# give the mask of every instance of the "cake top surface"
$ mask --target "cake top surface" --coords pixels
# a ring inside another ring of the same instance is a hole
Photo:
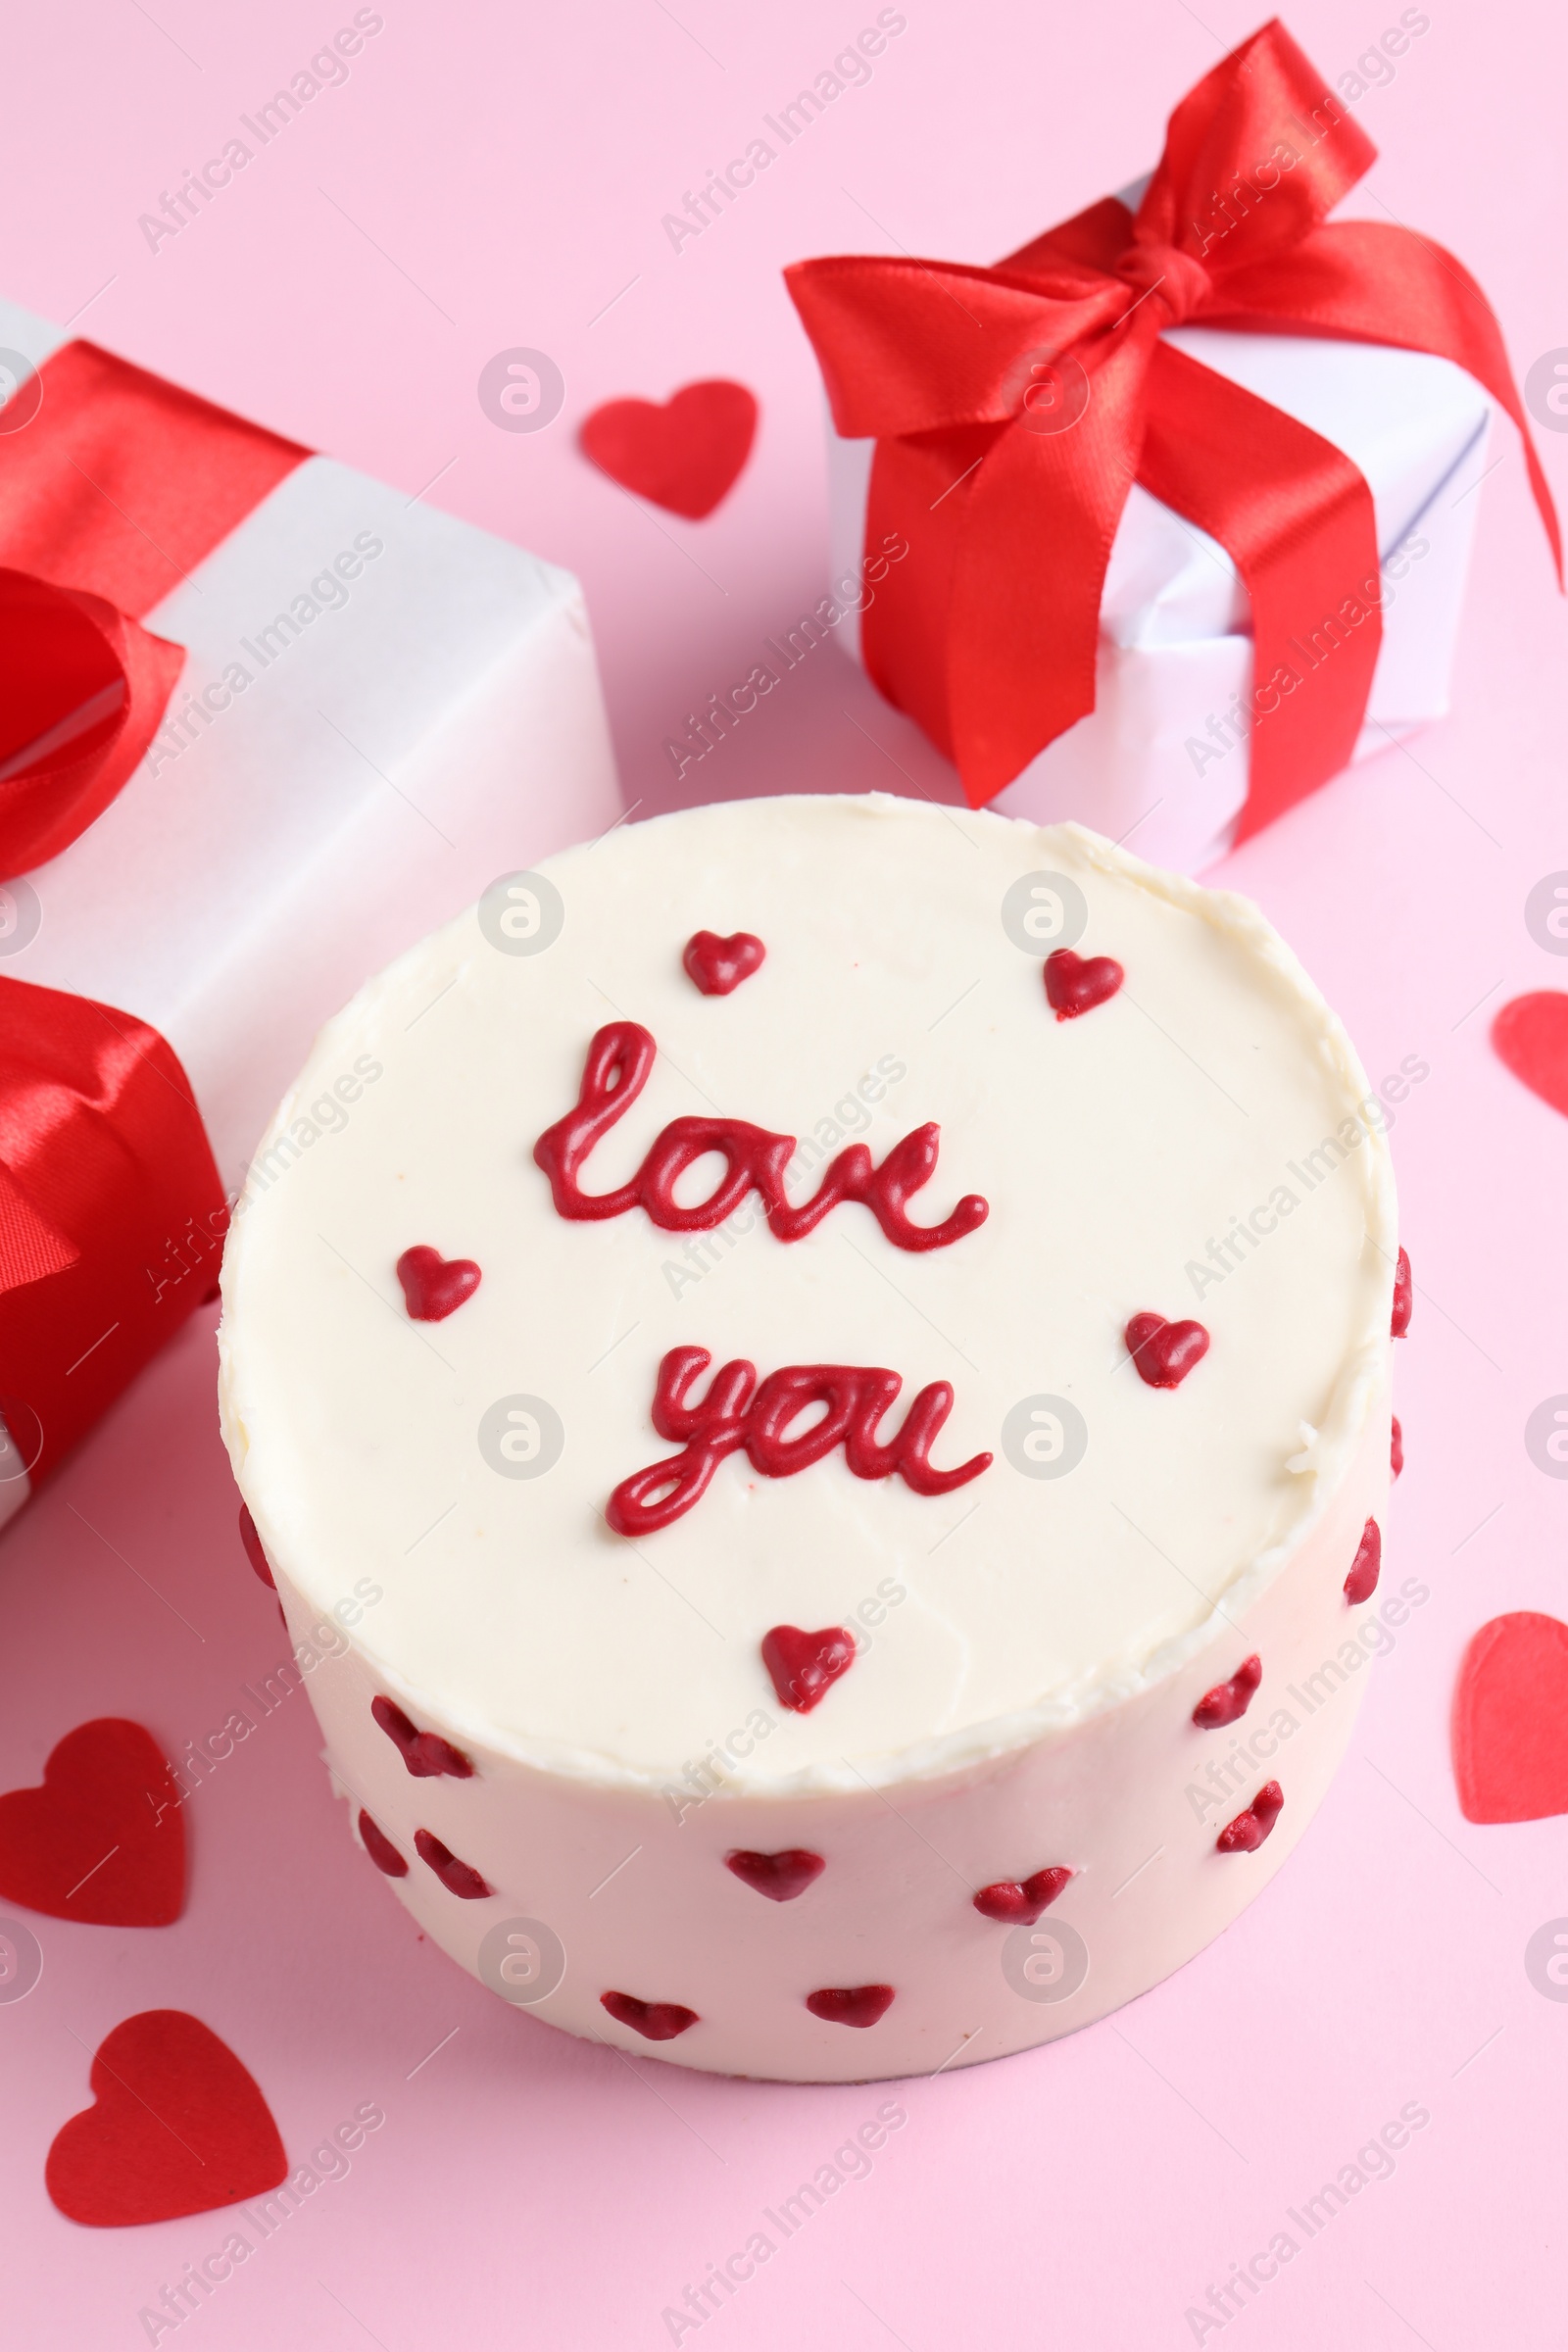
[[[949,1769],[1076,1720],[1172,1669],[1272,1576],[1333,1494],[1381,1399],[1396,1240],[1383,1117],[1341,1026],[1250,905],[1158,873],[1089,833],[869,796],[717,805],[619,830],[508,884],[396,962],[324,1030],[255,1159],[224,1256],[221,1402],[237,1477],[270,1558],[323,1615],[366,1578],[380,1592],[352,1637],[396,1702],[490,1752],[597,1778],[662,1781],[707,1754],[734,1787],[806,1790]]]

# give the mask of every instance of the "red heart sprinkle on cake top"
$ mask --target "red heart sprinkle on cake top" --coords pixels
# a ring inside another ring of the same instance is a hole
[[[725,937],[703,929],[689,939],[682,957],[685,970],[701,992],[709,996],[726,996],[762,964],[766,948],[759,937],[742,931]]]
[[[1568,995],[1558,991],[1540,991],[1514,999],[1500,1009],[1493,1022],[1492,1039],[1494,1050],[1505,1064],[1529,1089],[1558,1111],[1568,1116]]]
[[[724,1856],[726,1867],[740,1880],[757,1892],[780,1903],[798,1898],[819,1877],[825,1866],[823,1857],[806,1848],[788,1848],[772,1853],[735,1848]]]
[[[700,2021],[698,2013],[677,2003],[648,2001],[611,1989],[601,1994],[601,2004],[616,2021],[654,2041],[666,2041],[676,2037]]]
[[[1452,1724],[1453,1765],[1461,1811],[1474,1824],[1534,1820],[1568,1813],[1568,1624],[1538,1612],[1513,1612],[1492,1619],[1473,1636],[1465,1652],[1456,1689]]]
[[[395,1267],[411,1319],[431,1322],[445,1320],[478,1289],[481,1279],[481,1269],[473,1259],[446,1259],[432,1247],[421,1245],[405,1250]]]
[[[1393,1295],[1391,1336],[1397,1338],[1407,1335],[1410,1323],[1413,1301],[1413,1288],[1410,1263],[1407,1251],[1402,1246],[1398,1250]]]
[[[45,2185],[54,2205],[71,2220],[91,2227],[122,2227],[172,2220],[261,2195],[278,2186],[287,2173],[287,2159],[272,2117],[258,2085],[233,2052],[197,2018],[176,2010],[156,2010],[129,2017],[108,2034],[93,2058],[89,2083],[96,2103],[69,2120],[55,2136],[45,2166]]]
[[[387,1696],[379,1695],[372,1700],[371,1712],[374,1721],[397,1745],[410,1774],[415,1777],[448,1776],[463,1779],[473,1777],[472,1761],[444,1739],[432,1732],[419,1732],[406,1713]]]
[[[456,1856],[444,1842],[427,1830],[420,1828],[416,1831],[415,1841],[417,1853],[451,1893],[465,1900],[484,1899],[492,1890],[478,1871]]]
[[[1201,1731],[1223,1728],[1244,1716],[1260,1684],[1262,1668],[1259,1656],[1255,1653],[1244,1661],[1229,1680],[1211,1688],[1195,1705],[1192,1720]]]
[[[275,1591],[275,1580],[249,1508],[242,1501],[239,1513],[239,1529],[244,1549],[256,1575],[266,1586]]]
[[[973,1897],[974,1907],[988,1918],[1015,1925],[1032,1925],[1057,1896],[1074,1875],[1066,1866],[1049,1866],[1038,1871],[1022,1882],[995,1882],[979,1889]]]
[[[1269,1837],[1284,1803],[1283,1792],[1277,1781],[1271,1781],[1260,1788],[1250,1805],[1219,1833],[1215,1842],[1217,1851],[1223,1854],[1250,1852],[1257,1849]]]
[[[45,1763],[42,1786],[0,1793],[0,1896],[38,1912],[85,1923],[120,1926],[163,1926],[177,1920],[183,1905],[186,1867],[184,1823],[179,1787],[152,1735],[132,1720],[95,1719],[73,1730],[56,1744]]]
[[[367,1852],[377,1868],[389,1877],[398,1878],[407,1876],[409,1867],[407,1860],[366,1810],[361,1809],[357,1820],[361,1838]]]
[[[818,1989],[806,1996],[807,2008],[821,2021],[865,2029],[874,2026],[886,2012],[895,1998],[894,1987],[884,1984],[872,1984],[855,1987]]]
[[[1391,1418],[1391,1477],[1396,1480],[1401,1473],[1404,1465],[1404,1454],[1401,1425],[1396,1415]]]
[[[1356,1605],[1368,1599],[1376,1589],[1380,1577],[1382,1545],[1381,1532],[1374,1519],[1369,1518],[1366,1523],[1350,1569],[1346,1580],[1344,1589],[1348,1604]]]
[[[1141,1378],[1150,1387],[1174,1390],[1209,1350],[1210,1335],[1201,1324],[1192,1319],[1172,1323],[1156,1313],[1144,1311],[1129,1318],[1123,1337]]]
[[[780,1704],[802,1713],[811,1711],[855,1660],[854,1635],[839,1627],[810,1632],[782,1624],[771,1629],[761,1642],[761,1656],[771,1678]]]
[[[1109,956],[1083,958],[1070,949],[1062,948],[1048,956],[1044,967],[1044,982],[1048,1000],[1059,1022],[1077,1017],[1113,997],[1122,986],[1125,976],[1123,965]]]
[[[580,425],[579,444],[590,461],[621,486],[688,519],[703,519],[719,504],[739,475],[750,453],[758,417],[757,399],[745,386],[727,379],[704,379],[681,388],[662,406],[636,397],[613,400],[594,410]]]

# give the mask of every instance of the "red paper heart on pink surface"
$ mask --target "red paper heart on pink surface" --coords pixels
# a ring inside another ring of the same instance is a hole
[[[870,2028],[881,2019],[895,1998],[895,1988],[883,1983],[851,1987],[818,1989],[807,1995],[806,2004],[809,2011],[820,2020],[858,2028]]]
[[[726,996],[761,965],[765,956],[764,944],[755,935],[743,932],[725,936],[703,930],[694,934],[684,950],[683,964],[690,978],[704,995]]]
[[[1492,1619],[1472,1637],[1460,1667],[1452,1722],[1452,1758],[1461,1810],[1474,1823],[1516,1822],[1568,1813],[1568,1625],[1541,1612],[1514,1612]]]
[[[796,1712],[810,1712],[821,1700],[831,1687],[853,1664],[856,1652],[854,1636],[840,1627],[810,1632],[782,1624],[771,1629],[761,1642],[761,1656],[771,1678],[780,1703]]]
[[[432,1246],[418,1245],[404,1250],[395,1267],[411,1319],[435,1322],[446,1319],[476,1291],[481,1280],[481,1269],[473,1259],[446,1259]]]
[[[197,2018],[177,2010],[156,2010],[129,2017],[108,2034],[93,2058],[89,2084],[97,2103],[68,2120],[52,2142],[44,2172],[48,2194],[62,2214],[88,2227],[120,2227],[175,2219],[264,2194],[284,2180],[288,2160],[262,2090],[232,2051]]]
[[[1509,1001],[1494,1016],[1491,1040],[1500,1059],[1524,1084],[1559,1112],[1568,1115],[1568,993],[1540,990]]]
[[[1154,1312],[1143,1312],[1130,1317],[1123,1336],[1141,1379],[1149,1386],[1174,1390],[1209,1349],[1210,1336],[1201,1324],[1191,1319],[1172,1323]]]
[[[700,2021],[698,2013],[677,2003],[646,2001],[612,1989],[600,1995],[602,2006],[615,2020],[651,2040],[661,2041],[673,2039]]]
[[[0,1793],[0,1895],[41,1913],[89,1924],[162,1926],[178,1919],[185,1886],[185,1839],[179,1788],[152,1735],[133,1721],[110,1718],[87,1722],[61,1739],[46,1760],[42,1786]]]
[[[825,1866],[823,1857],[808,1849],[793,1848],[770,1853],[744,1849],[732,1850],[724,1856],[726,1867],[747,1886],[771,1900],[782,1902],[797,1898],[819,1877]]]
[[[1116,959],[1106,956],[1083,958],[1070,949],[1060,949],[1048,956],[1044,968],[1044,981],[1047,998],[1059,1022],[1079,1016],[1112,998],[1124,983],[1124,968]]]
[[[745,386],[726,379],[709,379],[686,385],[662,406],[639,398],[616,399],[593,411],[580,426],[580,446],[593,464],[625,488],[686,518],[701,519],[714,510],[732,486],[750,455],[758,418],[758,402]]]
[[[1021,1882],[995,1882],[977,1891],[973,1897],[973,1906],[986,1917],[1014,1925],[1033,1925],[1074,1876],[1071,1869],[1064,1866],[1047,1866]]]

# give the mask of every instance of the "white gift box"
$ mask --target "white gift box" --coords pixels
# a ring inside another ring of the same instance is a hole
[[[1249,600],[1231,556],[1214,540],[1135,483],[1114,540],[1102,600],[1096,710],[1049,746],[990,805],[999,811],[1044,823],[1076,817],[1163,866],[1199,873],[1227,852],[1248,791],[1249,745],[1225,725],[1224,713],[1250,691],[1252,661]],[[1299,336],[1258,335],[1189,325],[1167,330],[1168,342],[1293,416],[1340,448],[1360,469],[1372,494],[1385,588],[1380,653],[1354,760],[1367,757],[1444,713],[1494,404],[1474,379],[1445,359],[1379,346]],[[853,581],[859,575],[874,440],[841,438],[828,427],[833,581]],[[855,659],[861,658],[858,610],[836,631]],[[1143,184],[1121,192],[1135,210]]]

